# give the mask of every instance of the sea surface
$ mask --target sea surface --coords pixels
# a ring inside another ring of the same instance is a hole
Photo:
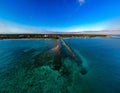
[[[57,55],[57,51],[53,51],[53,50],[56,46],[56,40],[0,40],[0,93],[120,93],[120,38],[102,38],[98,37],[100,38],[68,38],[64,39],[69,46],[73,51],[82,61],[81,65],[79,67],[74,60],[64,53],[66,50],[61,50],[61,54]],[[81,66],[84,67],[87,72],[85,75],[81,74],[80,71]]]

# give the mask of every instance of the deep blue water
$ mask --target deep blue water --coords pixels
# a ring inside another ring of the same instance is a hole
[[[73,51],[79,51],[79,54],[86,60],[89,67],[89,69],[88,73],[85,77],[85,80],[90,83],[87,84],[89,92],[83,92],[86,93],[120,93],[120,39],[110,38],[93,38],[91,39],[66,39],[67,43],[75,50]],[[86,91],[87,89],[83,90]]]
[[[53,48],[56,44],[55,40],[1,40],[0,43],[0,93],[120,93],[120,39],[110,38],[93,38],[89,39],[73,38],[68,38],[70,39],[65,39],[65,40],[69,46],[73,49],[76,54],[80,56],[83,61],[83,64],[87,70],[87,74],[83,75],[81,75],[78,70],[77,72],[77,67],[73,61],[72,64],[68,57],[63,61],[63,65],[65,65],[58,71],[51,68],[54,66],[51,66],[53,58],[54,58],[50,51],[48,56],[43,56],[43,54]],[[44,65],[39,63],[43,60]],[[66,75],[61,76],[63,75],[60,74],[64,72]],[[67,71],[71,74],[66,73]],[[66,68],[65,70],[62,68]]]

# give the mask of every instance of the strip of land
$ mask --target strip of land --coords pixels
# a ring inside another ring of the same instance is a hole
[[[71,37],[76,38],[74,37],[86,38],[99,37],[109,37],[109,35],[99,34],[0,34],[0,39],[58,39],[60,37],[65,38],[69,38]]]

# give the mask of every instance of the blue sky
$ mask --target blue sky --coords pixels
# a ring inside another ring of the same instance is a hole
[[[109,23],[109,22],[120,17],[120,0],[0,0],[0,24],[4,23],[4,25],[6,25],[6,23],[9,28],[10,26],[14,27],[14,25],[19,25],[20,27],[24,26],[22,27],[33,28],[50,30],[61,31],[67,31],[72,30],[76,31],[83,30],[101,30],[106,28]],[[1,26],[3,30],[3,28],[1,25],[0,28]]]

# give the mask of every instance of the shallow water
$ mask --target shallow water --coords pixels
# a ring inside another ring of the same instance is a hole
[[[120,91],[119,87],[120,83],[120,39],[108,38],[102,38],[82,39],[78,38],[74,39],[73,38],[71,39],[65,39],[66,42],[81,59],[82,61],[82,65],[87,71],[88,72],[84,75],[83,76],[80,72],[80,68],[76,63],[75,61],[70,58],[67,54],[68,53],[65,54],[66,50],[63,48],[60,53],[62,54],[56,56],[56,53],[52,52],[48,52],[56,46],[56,41],[54,40],[4,40],[0,41],[0,93],[119,93]],[[57,57],[60,56],[61,62],[59,69],[54,69],[56,58]]]

